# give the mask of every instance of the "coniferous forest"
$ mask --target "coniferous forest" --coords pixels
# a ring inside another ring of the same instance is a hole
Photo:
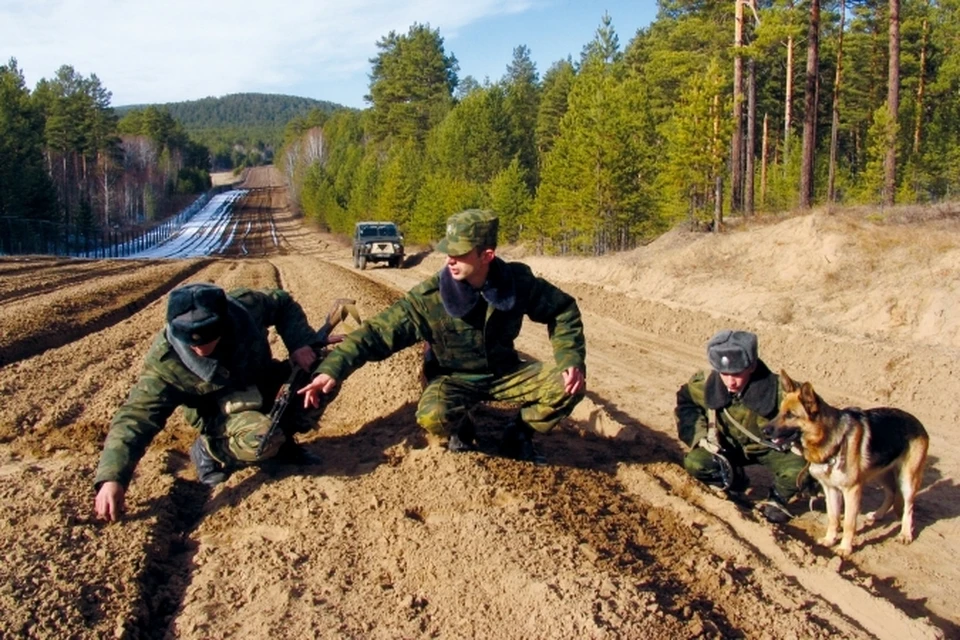
[[[305,98],[259,94],[240,94],[180,103],[111,107],[111,95],[94,74],[85,78],[68,65],[60,68],[52,79],[42,79],[30,93],[15,58],[0,68],[0,233],[15,236],[14,241],[0,244],[0,250],[16,246],[18,240],[27,249],[47,247],[61,252],[66,244],[85,246],[112,230],[135,232],[152,226],[182,209],[211,187],[210,171],[235,169],[270,162],[275,149],[281,144],[286,123],[298,114],[336,109],[339,105]]]
[[[209,151],[193,141],[166,111],[151,107],[119,118],[110,104],[111,95],[95,75],[82,76],[69,66],[60,67],[53,79],[42,79],[30,93],[15,58],[0,68],[0,220],[56,224],[72,233],[142,225],[169,215],[209,187]]]
[[[419,24],[379,39],[372,65],[367,110],[315,114],[291,122],[278,161],[303,212],[337,231],[348,232],[356,220],[374,218],[398,221],[412,241],[428,242],[440,236],[447,215],[463,208],[488,207],[500,213],[505,239],[547,253],[597,254],[634,247],[682,221],[710,226],[731,215],[750,215],[832,204],[930,203],[956,197],[960,186],[960,14],[959,0],[735,0],[722,2],[659,0],[656,21],[623,41],[610,15],[599,16],[595,39],[583,45],[580,55],[538,70],[526,45],[518,44],[501,80],[481,84],[468,75],[460,79],[456,57],[445,50],[441,31]]]
[[[207,188],[210,170],[273,160],[286,174],[293,203],[303,214],[338,232],[350,232],[355,221],[374,218],[396,220],[412,242],[436,240],[449,213],[471,207],[491,208],[500,213],[504,239],[544,253],[600,254],[633,247],[682,222],[718,228],[725,216],[744,216],[824,205],[930,203],[957,197],[960,176],[960,0],[659,0],[655,21],[623,39],[610,15],[599,16],[594,39],[582,45],[578,54],[538,70],[526,45],[518,43],[501,79],[482,83],[461,73],[455,55],[445,50],[441,31],[422,24],[382,36],[372,59],[366,110],[342,109],[323,101],[283,97],[288,103],[279,113],[261,93],[160,106],[110,107],[110,93],[94,75],[83,77],[67,65],[29,91],[15,59],[0,68],[0,218],[40,220],[99,228],[137,224],[169,215],[184,197]]]
[[[191,138],[208,149],[212,171],[222,171],[271,163],[276,149],[282,144],[285,125],[293,119],[312,111],[331,112],[341,107],[335,103],[294,96],[270,94],[240,93],[217,98],[211,97],[190,101],[166,103],[161,106],[183,129]],[[115,108],[118,115],[148,108],[155,105],[127,105]]]

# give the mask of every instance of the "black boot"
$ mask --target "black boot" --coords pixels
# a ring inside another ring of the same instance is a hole
[[[784,524],[790,521],[793,516],[787,508],[787,501],[779,494],[775,488],[772,488],[767,499],[757,504],[757,509],[765,519],[774,524]]]
[[[468,417],[463,420],[457,432],[450,436],[447,446],[449,451],[457,453],[468,452],[477,450],[476,437],[476,429],[472,420]]]
[[[216,460],[212,456],[202,436],[199,436],[189,450],[190,458],[196,469],[198,478],[200,482],[208,486],[215,486],[225,481],[228,475],[223,466]]]
[[[506,457],[521,461],[531,462],[535,464],[545,464],[546,458],[534,447],[533,440],[534,429],[524,422],[517,416],[515,420],[511,421],[504,430],[500,448],[501,454]]]

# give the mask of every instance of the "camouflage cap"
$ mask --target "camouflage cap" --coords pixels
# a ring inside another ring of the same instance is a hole
[[[470,209],[454,214],[447,220],[446,235],[437,245],[437,250],[448,255],[455,256],[466,254],[476,247],[496,247],[499,224],[498,217],[490,210]]]
[[[223,331],[223,324],[227,311],[227,303],[225,291],[216,285],[205,283],[186,285],[172,290],[168,298],[167,320],[174,337],[189,345],[200,345],[207,344],[220,337]]]
[[[745,331],[722,330],[714,335],[708,343],[707,348],[707,355],[711,366],[720,373],[729,374],[737,374],[750,368],[758,359],[757,351],[758,341],[756,334]]]

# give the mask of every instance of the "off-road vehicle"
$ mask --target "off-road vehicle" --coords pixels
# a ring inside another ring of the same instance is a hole
[[[404,256],[403,237],[395,223],[383,221],[367,221],[356,223],[353,241],[353,256],[354,266],[359,269],[365,269],[367,264],[373,262],[387,262],[390,267],[399,268],[403,262]]]

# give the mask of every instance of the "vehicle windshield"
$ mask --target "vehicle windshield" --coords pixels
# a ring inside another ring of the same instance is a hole
[[[397,227],[393,224],[385,224],[383,225],[374,225],[362,226],[360,229],[360,236],[363,237],[390,236],[398,236]]]

